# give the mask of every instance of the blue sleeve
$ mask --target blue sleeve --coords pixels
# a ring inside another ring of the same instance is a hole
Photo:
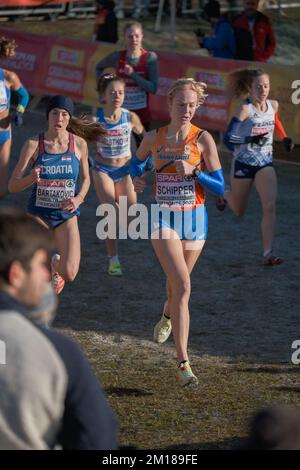
[[[26,107],[29,101],[29,94],[25,87],[22,84],[19,88],[14,90],[18,97],[18,106],[20,106],[23,108],[23,112]]]
[[[150,157],[143,161],[139,160],[136,155],[133,155],[130,161],[130,167],[129,171],[131,178],[137,177],[141,177],[143,174],[144,173],[147,162]]]
[[[197,180],[206,188],[219,196],[224,194],[225,186],[224,178],[222,169],[220,169],[209,173],[209,174],[205,173],[201,171],[200,175],[198,176]]]
[[[223,142],[229,150],[233,151],[235,145],[240,145],[249,141],[249,138],[245,137],[242,137],[238,135],[240,126],[242,122],[241,120],[234,116],[231,120],[226,130],[224,135]]]
[[[118,427],[116,418],[88,362],[77,345],[70,339],[59,333],[51,328],[40,327],[41,330],[56,349],[62,360],[66,369],[68,377],[68,382],[67,393],[65,399],[65,408],[60,433],[56,442],[61,444],[64,450],[100,450],[117,449],[118,445],[117,440]]]

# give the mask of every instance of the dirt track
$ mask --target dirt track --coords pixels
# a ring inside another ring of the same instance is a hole
[[[298,401],[298,396],[288,394],[300,389],[286,386],[294,384],[300,368],[291,364],[291,342],[300,338],[299,319],[300,252],[299,247],[300,222],[299,207],[300,166],[275,164],[279,182],[278,219],[276,250],[285,260],[284,265],[273,268],[261,267],[260,210],[257,196],[253,193],[246,216],[238,221],[228,210],[221,214],[215,209],[213,196],[208,196],[209,236],[201,257],[194,270],[192,280],[190,349],[193,363],[203,383],[200,394],[195,392],[190,399],[182,394],[175,382],[175,351],[172,338],[164,346],[152,343],[153,326],[161,314],[164,297],[164,276],[148,240],[124,241],[120,242],[120,255],[125,275],[119,279],[109,277],[106,273],[107,262],[104,243],[98,240],[95,233],[97,200],[93,187],[82,209],[80,228],[82,243],[82,259],[80,272],[73,285],[67,285],[61,295],[58,315],[55,325],[80,342],[103,384],[121,423],[121,442],[147,448],[159,447],[164,448],[173,444],[178,448],[227,448],[233,445],[231,439],[242,433],[244,415],[271,397],[279,398],[289,403]],[[33,113],[25,118],[25,127],[15,131],[11,164],[15,164],[20,147],[27,137],[41,130],[41,114]],[[180,420],[164,413],[166,406],[159,399],[160,395],[168,396],[170,407],[181,410],[183,401],[187,400],[185,411]],[[29,192],[8,196],[6,202],[25,206]],[[149,201],[152,185],[148,185],[146,193],[142,195],[141,201]],[[161,383],[156,380],[156,371],[163,374]],[[224,166],[227,176],[229,160],[226,156]],[[199,415],[203,421],[203,429],[198,428]],[[232,384],[236,384],[239,389],[233,391]],[[252,369],[245,368],[242,363],[247,363]],[[276,365],[277,370],[267,369]]]

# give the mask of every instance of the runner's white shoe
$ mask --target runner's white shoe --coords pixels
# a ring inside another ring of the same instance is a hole
[[[187,362],[181,363],[178,368],[177,373],[177,378],[181,386],[184,387],[190,385],[198,385],[199,382],[197,378],[193,373],[190,365],[188,361]]]
[[[154,342],[160,343],[160,344],[165,342],[167,340],[171,333],[172,329],[171,321],[168,317],[167,319],[164,313],[165,313],[166,303],[165,304],[163,314],[161,318],[154,328],[153,338]]]

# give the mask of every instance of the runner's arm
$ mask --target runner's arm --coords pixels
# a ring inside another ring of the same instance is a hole
[[[264,138],[267,133],[251,136],[240,136],[239,133],[240,127],[243,121],[245,121],[249,116],[249,109],[248,104],[243,104],[237,111],[229,123],[224,135],[223,142],[229,150],[233,151],[235,146],[247,143],[254,143],[258,145],[264,145],[265,141]]]
[[[293,140],[289,137],[288,137],[283,125],[279,117],[278,112],[279,105],[277,101],[271,101],[275,114],[275,131],[278,136],[281,140],[284,148],[286,152],[290,152],[294,149],[294,144]]]
[[[132,128],[132,130],[135,136],[137,143],[139,146],[142,140],[145,135],[145,131],[142,123],[139,117],[136,113],[132,112],[130,112],[130,116]]]
[[[90,179],[88,159],[88,150],[87,143],[83,139],[76,136],[76,145],[78,148],[81,156],[80,161],[80,175],[79,190],[75,198],[78,200],[79,204],[83,203],[88,192],[90,185]]]
[[[116,70],[120,55],[120,51],[116,51],[108,55],[98,62],[96,66],[96,81],[98,82],[99,79],[105,70],[106,69],[114,69],[115,73],[117,71]]]
[[[30,161],[35,161],[37,155],[38,147],[38,138],[34,138],[26,141],[21,151],[19,160],[13,172],[8,184],[8,190],[11,192],[19,192],[25,189],[38,181],[40,176],[40,169],[38,166],[34,167],[28,175],[24,176],[24,174],[29,165]]]
[[[158,82],[158,64],[157,55],[153,52],[149,52],[147,60],[147,79],[143,78],[142,76],[137,73],[133,71],[129,76],[140,86],[140,88],[149,93],[155,94],[157,90]]]
[[[13,72],[9,71],[6,70],[4,74],[5,78],[5,79],[9,84],[11,89],[17,94],[18,98],[17,112],[22,113],[24,113],[25,109],[28,104],[29,100],[29,94],[27,90],[22,84],[17,74]]]
[[[141,177],[144,171],[147,161],[151,154],[154,141],[155,137],[155,131],[149,131],[144,137],[135,155],[132,156],[130,163],[130,174],[132,179],[136,177]]]
[[[210,133],[206,131],[200,137],[198,142],[198,146],[202,153],[208,173],[201,171],[197,179],[199,183],[209,190],[218,195],[223,195],[225,187],[223,172],[220,162],[217,150],[216,145]]]

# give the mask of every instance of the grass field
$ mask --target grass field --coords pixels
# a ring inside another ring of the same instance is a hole
[[[120,242],[120,254],[125,273],[122,279],[111,279],[106,274],[106,259],[104,243],[98,240],[95,235],[97,198],[92,187],[82,211],[80,222],[82,245],[82,259],[80,272],[74,283],[66,287],[60,297],[60,303],[55,326],[79,342],[103,386],[120,422],[120,444],[146,449],[231,449],[238,445],[245,435],[247,418],[258,408],[269,403],[285,403],[300,408],[300,366],[291,364],[292,342],[300,338],[299,319],[299,265],[300,261],[299,240],[300,227],[299,210],[300,166],[276,163],[279,184],[278,215],[276,250],[286,260],[282,266],[270,269],[261,267],[260,207],[257,195],[253,192],[246,217],[237,220],[228,210],[221,214],[216,211],[213,197],[208,196],[209,237],[201,257],[194,270],[192,279],[190,351],[193,367],[200,381],[198,389],[180,389],[176,382],[175,347],[172,339],[162,346],[152,342],[153,326],[160,316],[164,298],[164,276],[148,240],[124,241]],[[300,32],[299,21],[290,17],[281,19],[274,17],[275,27],[280,39],[278,60],[296,64],[299,57]],[[91,35],[93,20],[70,20],[56,23],[46,22],[17,22],[12,26],[36,32],[50,32],[88,39]],[[26,138],[41,130],[42,118],[38,111],[26,115],[24,127],[15,133],[12,155],[12,166],[16,163],[20,148]],[[196,26],[192,18],[179,21],[180,27],[177,38],[178,50],[189,52],[198,48],[191,30]],[[146,45],[155,48],[167,48],[168,38],[167,24],[160,35],[153,33],[153,25],[146,22]],[[8,196],[7,202],[25,206],[29,192]],[[150,183],[140,200],[145,203],[150,200],[152,188]],[[222,160],[227,178],[229,171],[229,155],[221,154]],[[277,145],[275,155],[286,158]]]

